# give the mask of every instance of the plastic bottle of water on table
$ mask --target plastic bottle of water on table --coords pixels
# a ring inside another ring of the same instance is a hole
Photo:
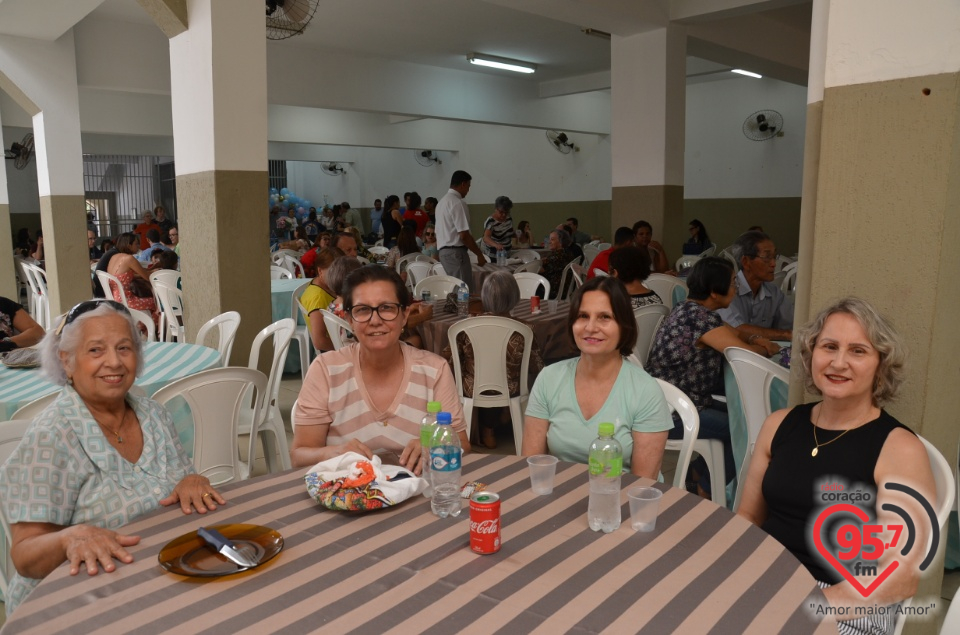
[[[431,442],[430,453],[430,474],[433,491],[431,502],[432,512],[442,518],[459,516],[461,509],[460,484],[462,450],[458,434],[451,426],[451,413],[440,411],[437,415],[437,429]]]
[[[588,511],[588,523],[591,530],[609,533],[616,530],[621,525],[621,513],[620,496],[623,453],[621,445],[613,436],[615,429],[614,423],[599,423],[599,437],[590,445],[588,462],[590,483]]]
[[[507,254],[506,250],[502,247],[497,250],[497,265],[502,266],[506,266]]]
[[[429,453],[432,439],[437,427],[437,414],[441,411],[442,407],[441,403],[436,401],[431,401],[427,403],[426,413],[421,422],[420,432],[421,448],[421,467],[422,465],[421,477],[427,481],[427,487],[423,493],[424,497],[431,498],[432,494],[432,486],[429,475],[430,459]]]
[[[469,307],[470,293],[466,283],[462,283],[457,290],[457,310],[459,316],[464,317],[469,316]]]

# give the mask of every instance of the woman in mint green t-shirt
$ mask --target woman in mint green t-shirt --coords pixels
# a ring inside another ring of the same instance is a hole
[[[569,316],[569,331],[581,353],[579,358],[567,360],[546,367],[536,379],[526,410],[522,450],[524,456],[549,453],[565,461],[586,463],[589,445],[597,437],[599,422],[613,422],[616,427],[615,436],[624,449],[624,461],[636,475],[657,479],[668,432],[674,427],[667,404],[657,383],[643,369],[623,359],[632,353],[637,337],[637,331],[629,296],[623,284],[615,278],[599,277],[588,281],[574,295]]]

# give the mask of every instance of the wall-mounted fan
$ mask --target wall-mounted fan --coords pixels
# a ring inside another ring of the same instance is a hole
[[[314,16],[320,0],[266,0],[266,34],[268,39],[275,40],[286,39],[301,34]]]
[[[430,150],[415,150],[414,152],[416,161],[422,166],[429,167],[435,164],[440,166],[442,162],[434,151]]]
[[[743,123],[742,130],[745,136],[749,139],[755,141],[763,141],[771,139],[778,136],[783,136],[783,117],[779,112],[772,110],[763,110],[751,114]]]
[[[579,148],[572,142],[564,132],[552,130],[546,130],[546,137],[552,146],[558,151],[564,154],[568,154],[571,152],[579,152]]]
[[[9,150],[4,151],[5,158],[15,161],[15,168],[20,170],[24,169],[28,164],[34,148],[34,137],[33,133],[27,133],[19,143],[13,142]]]
[[[328,162],[324,163],[321,163],[321,168],[324,173],[333,176],[340,176],[345,174],[346,170],[339,163],[333,162]]]

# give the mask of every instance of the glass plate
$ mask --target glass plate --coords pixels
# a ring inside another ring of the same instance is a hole
[[[214,577],[235,574],[249,569],[229,560],[198,536],[196,531],[192,531],[171,541],[161,549],[158,558],[160,566],[166,570],[183,576]],[[283,549],[283,538],[278,532],[268,527],[249,524],[224,524],[210,526],[232,541],[239,550],[254,557],[259,565],[269,561]]]

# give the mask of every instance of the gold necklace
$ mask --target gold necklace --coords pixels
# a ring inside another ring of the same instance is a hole
[[[818,455],[819,448],[830,444],[837,440],[854,428],[849,428],[836,437],[827,442],[820,444],[817,439],[816,431],[820,416],[822,413],[823,406],[821,403],[821,408],[818,412],[816,420],[813,424],[813,433],[816,446],[811,453],[812,458]]]
[[[120,433],[125,422],[127,414],[127,408],[125,405],[124,414],[121,420],[120,424],[115,432],[111,430],[104,424],[100,422],[100,426],[108,432],[116,437],[118,443],[122,445],[123,440]]]

